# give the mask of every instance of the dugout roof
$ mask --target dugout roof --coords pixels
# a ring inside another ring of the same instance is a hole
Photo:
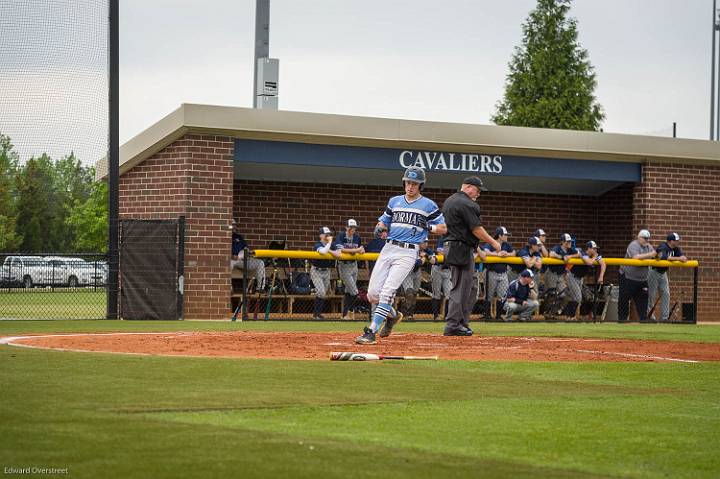
[[[605,133],[361,117],[341,115],[188,104],[183,105],[123,145],[120,152],[120,175],[187,134],[223,135],[235,138],[235,177],[244,179],[301,182],[315,182],[357,185],[370,184],[397,185],[406,165],[417,164],[429,170],[429,187],[457,187],[461,179],[473,173],[480,174],[490,190],[591,195],[599,195],[623,183],[641,181],[640,165],[647,160],[671,163],[720,165],[720,146],[710,141]],[[98,177],[106,176],[106,162],[103,158],[97,165]]]

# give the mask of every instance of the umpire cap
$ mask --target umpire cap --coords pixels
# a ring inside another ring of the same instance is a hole
[[[486,187],[484,187],[484,185],[480,177],[478,176],[469,176],[471,177],[467,177],[463,180],[463,184],[467,184],[470,185],[475,186],[481,191],[488,191]]]

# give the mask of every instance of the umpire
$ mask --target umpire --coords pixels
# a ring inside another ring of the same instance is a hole
[[[452,287],[450,291],[444,336],[470,336],[474,333],[469,327],[469,322],[468,297],[471,292],[474,269],[474,258],[473,253],[479,244],[480,239],[492,244],[496,251],[500,249],[500,244],[488,234],[482,225],[481,212],[480,208],[476,201],[484,187],[481,179],[475,175],[464,179],[459,191],[447,198],[443,206],[443,214],[445,218],[448,232],[445,243],[445,263],[450,267]]]

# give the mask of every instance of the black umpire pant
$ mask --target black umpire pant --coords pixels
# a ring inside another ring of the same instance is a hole
[[[447,331],[458,330],[462,326],[469,328],[469,318],[471,313],[469,297],[471,293],[474,277],[474,263],[470,262],[465,266],[460,266],[450,265],[452,287],[449,294],[448,305],[445,328]]]
[[[647,281],[639,281],[626,278],[624,274],[619,274],[619,281],[618,316],[618,322],[623,322],[628,320],[629,310],[629,301],[632,299],[635,305],[639,321],[646,321],[648,305],[648,285]]]

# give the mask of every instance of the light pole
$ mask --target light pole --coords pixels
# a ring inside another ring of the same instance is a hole
[[[254,66],[253,108],[278,110],[278,89],[279,63],[277,59],[269,58],[269,35],[270,13],[270,0],[256,0],[255,43]]]
[[[713,0],[712,49],[710,56],[710,141],[720,139],[720,118],[717,117],[720,113],[720,91],[718,91],[718,87],[715,75],[715,64],[720,68],[720,58],[716,58],[715,53],[717,42],[718,31],[720,31],[720,23],[718,19],[717,0]],[[718,92],[717,99],[717,112],[715,109],[715,93]],[[720,70],[718,73],[718,79],[720,79]],[[720,48],[717,53],[720,55]]]

